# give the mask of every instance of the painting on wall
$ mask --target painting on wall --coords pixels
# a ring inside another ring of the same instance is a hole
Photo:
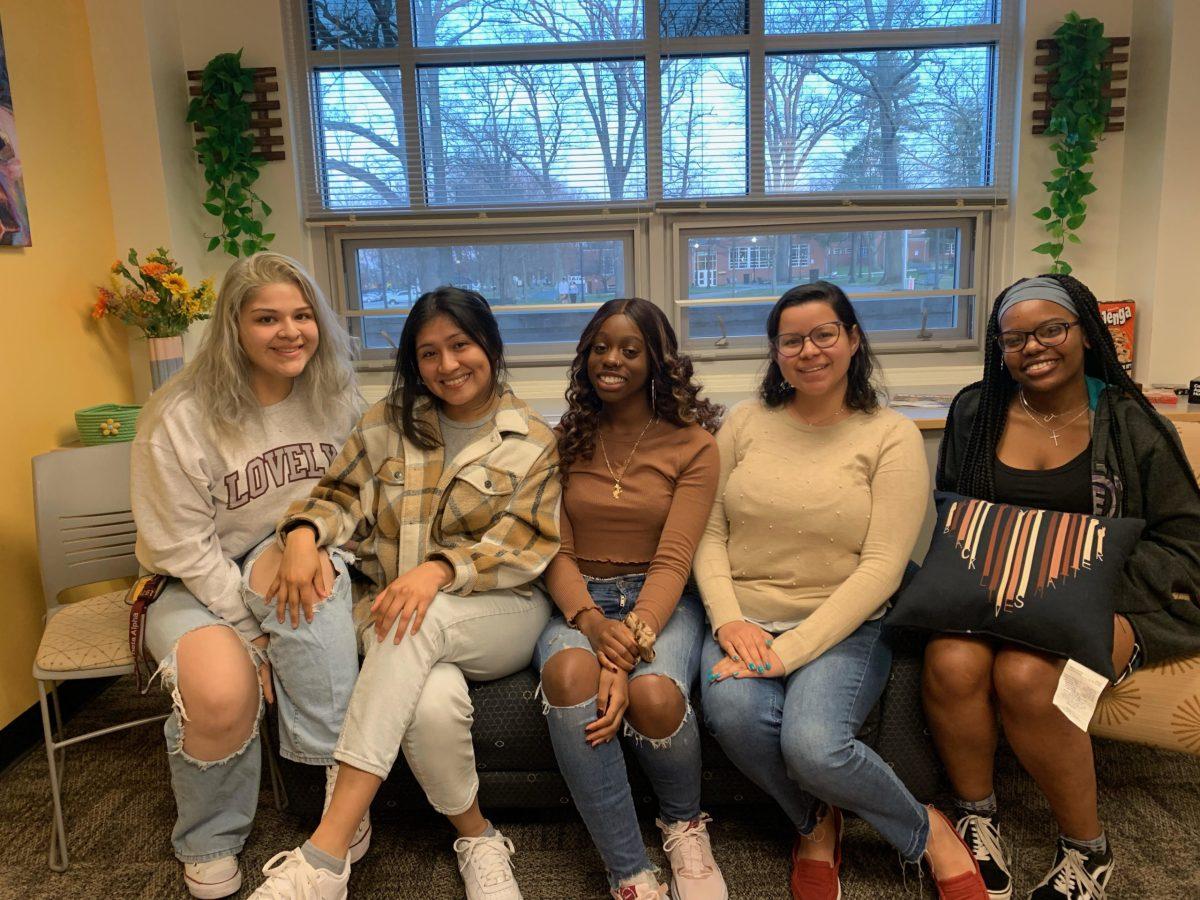
[[[31,246],[29,223],[14,117],[13,102],[7,68],[2,23],[0,23],[0,246]]]

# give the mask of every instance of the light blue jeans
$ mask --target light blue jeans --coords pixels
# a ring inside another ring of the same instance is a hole
[[[918,861],[925,849],[929,828],[928,813],[902,783],[888,764],[855,736],[885,687],[891,664],[891,649],[881,637],[881,620],[868,621],[841,642],[785,678],[729,678],[713,684],[702,678],[702,700],[705,723],[735,765],[779,804],[801,834],[809,834],[816,825],[822,802],[854,812],[874,827],[909,861]],[[710,632],[703,647],[702,669],[706,673],[725,656]]]
[[[262,760],[257,720],[252,734],[242,746],[224,760],[206,761],[193,758],[183,750],[183,734],[187,716],[176,679],[176,650],[179,640],[194,629],[217,625],[233,628],[188,592],[181,582],[173,578],[158,600],[148,609],[145,634],[146,648],[158,662],[164,688],[172,692],[173,710],[164,727],[177,816],[171,837],[175,853],[182,862],[199,862],[239,853],[251,829],[258,799]],[[270,636],[266,654],[272,668],[279,723],[281,755],[298,763],[326,766],[335,763],[332,755],[358,671],[357,645],[351,614],[351,589],[344,555],[336,549],[330,554],[336,575],[331,596],[316,608],[312,624],[302,621],[298,629],[277,621],[274,607],[249,588],[249,573],[258,556],[274,540],[273,536],[249,553],[242,563],[244,601],[260,621],[260,628]],[[257,668],[261,651],[246,642],[246,651]],[[259,720],[263,701],[260,687]]]
[[[607,869],[611,887],[616,888],[621,880],[655,868],[647,857],[631,793],[621,742],[611,741],[594,748],[586,744],[584,727],[598,718],[596,696],[573,707],[556,707],[543,703],[557,762],[580,814]],[[685,715],[677,731],[667,738],[653,739],[640,735],[626,719],[622,729],[659,800],[661,820],[668,823],[692,820],[700,815],[701,763],[698,727],[689,700],[699,667],[700,650],[706,628],[704,611],[694,586],[689,584],[655,643],[655,660],[637,665],[629,679],[661,674],[677,685],[685,700]],[[631,610],[645,581],[644,574],[605,579],[588,579],[588,590],[595,604],[610,618],[621,618]],[[540,637],[533,658],[539,673],[553,654],[572,647],[592,651],[586,636],[568,626],[560,613],[555,613]]]

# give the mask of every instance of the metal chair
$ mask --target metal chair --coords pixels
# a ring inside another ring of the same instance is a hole
[[[130,445],[126,443],[56,450],[33,458],[33,477],[38,551],[46,608],[45,625],[32,672],[37,683],[48,765],[53,812],[48,855],[49,868],[64,872],[69,864],[61,795],[66,748],[89,739],[167,718],[165,713],[65,738],[56,682],[128,675],[134,670],[128,639],[129,608],[125,602],[125,589],[110,591],[73,602],[59,602],[66,589],[114,579],[131,578],[139,572],[134,550],[136,530],[130,507]],[[266,747],[276,807],[284,809],[288,801],[270,744]],[[265,727],[259,732],[269,741]]]

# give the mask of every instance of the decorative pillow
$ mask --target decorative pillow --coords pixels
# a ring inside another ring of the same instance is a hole
[[[1145,525],[1143,519],[1121,519],[1025,508],[938,492],[935,496],[938,514],[932,542],[922,568],[899,595],[886,621],[891,626],[949,633],[983,634],[1070,659],[1110,678],[1114,676],[1111,659],[1116,582]]]

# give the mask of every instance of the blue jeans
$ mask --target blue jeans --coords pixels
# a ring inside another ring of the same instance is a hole
[[[712,685],[702,678],[702,700],[705,722],[731,760],[749,778],[776,801],[802,834],[810,833],[817,822],[822,802],[852,811],[876,828],[908,861],[918,861],[924,852],[929,830],[928,813],[883,760],[855,736],[881,694],[891,669],[891,649],[881,638],[881,620],[867,621],[841,642],[785,678],[729,678]],[[702,668],[707,673],[725,654],[710,633],[702,652]]]
[[[631,793],[621,743],[615,740],[593,748],[586,743],[584,728],[598,717],[596,697],[569,708],[543,704],[555,754],[570,792],[608,871],[611,886],[642,872],[655,871],[646,854]],[[701,765],[698,727],[688,699],[698,673],[700,650],[706,628],[704,611],[694,586],[689,584],[655,643],[655,660],[637,665],[629,679],[656,674],[671,679],[685,699],[685,717],[674,734],[657,740],[640,735],[626,719],[622,731],[659,799],[661,820],[668,823],[691,820],[700,815]],[[591,598],[608,618],[621,618],[631,610],[644,583],[644,574],[605,579],[587,579]],[[586,636],[568,626],[561,614],[556,613],[540,636],[533,658],[539,673],[553,654],[572,647],[592,651]]]
[[[175,853],[182,862],[199,862],[239,853],[251,829],[258,798],[262,762],[258,727],[263,701],[260,688],[259,715],[251,735],[243,745],[223,760],[210,761],[193,758],[182,749],[186,712],[176,680],[176,649],[181,637],[198,628],[229,625],[188,592],[181,582],[173,578],[158,600],[148,609],[145,634],[146,647],[159,664],[158,672],[173,697],[173,710],[164,727],[177,816],[171,837]],[[270,638],[266,653],[272,668],[279,723],[281,755],[296,762],[314,765],[334,765],[333,751],[357,675],[358,659],[354,626],[352,621],[350,581],[342,552],[335,550],[330,554],[336,575],[331,596],[316,608],[312,624],[302,621],[298,629],[277,621],[274,607],[249,588],[249,573],[258,556],[274,540],[273,536],[249,553],[242,563],[242,596]],[[248,655],[257,668],[260,650],[245,643]]]

